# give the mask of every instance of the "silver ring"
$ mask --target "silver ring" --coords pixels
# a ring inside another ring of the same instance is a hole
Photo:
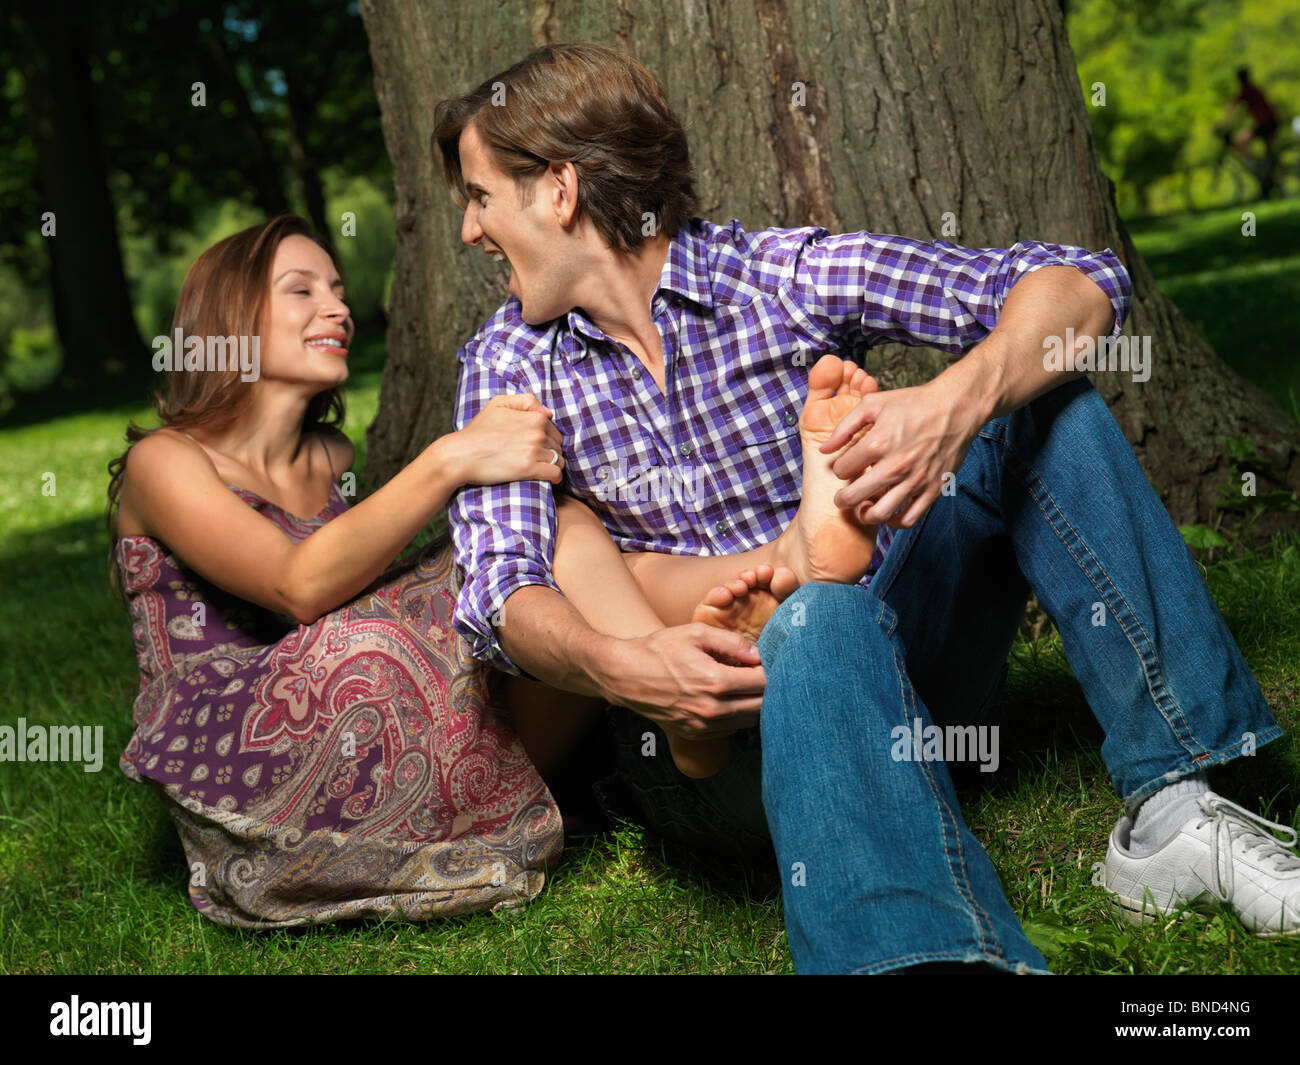
[[[553,457],[550,461],[552,465],[558,465],[559,453],[553,449],[550,449]]]

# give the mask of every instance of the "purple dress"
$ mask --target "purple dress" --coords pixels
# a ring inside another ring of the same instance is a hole
[[[125,775],[157,789],[176,824],[191,870],[189,897],[200,913],[223,925],[268,928],[395,913],[414,919],[520,905],[537,895],[564,842],[560,811],[507,721],[491,703],[486,671],[450,623],[462,577],[445,533],[412,561],[396,565],[359,597],[307,626],[231,595],[202,579],[152,537],[122,536],[114,549],[128,603],[141,680],[133,709],[134,733],[119,763]],[[293,516],[249,491],[229,487],[297,542],[348,508],[336,486],[327,507],[309,521]]]

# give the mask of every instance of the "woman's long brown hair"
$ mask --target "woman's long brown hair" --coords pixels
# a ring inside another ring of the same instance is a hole
[[[279,243],[289,236],[302,235],[320,244],[308,222],[295,215],[282,215],[223,239],[201,254],[187,272],[178,296],[171,336],[179,329],[185,336],[260,337],[262,316],[268,300],[272,262]],[[233,422],[251,402],[253,381],[242,380],[237,362],[227,371],[188,372],[181,368],[167,371],[166,398],[157,390],[153,395],[161,425],[146,429],[129,422],[125,435],[128,449],[107,465],[110,476],[106,522],[110,538],[109,579],[117,585],[117,568],[113,560],[116,515],[127,457],[135,443],[161,428],[206,428],[218,431]],[[305,412],[303,432],[342,424],[344,415],[342,394],[336,386],[312,397]],[[329,249],[325,248],[342,277],[342,268]],[[174,361],[179,364],[182,352],[173,352]]]

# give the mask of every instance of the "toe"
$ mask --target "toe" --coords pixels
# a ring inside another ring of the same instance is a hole
[[[796,574],[788,567],[781,566],[775,569],[770,586],[771,591],[778,601],[783,601],[799,588],[799,581]]]
[[[828,353],[818,360],[810,372],[809,379],[809,389],[806,403],[831,396],[842,379],[841,360],[838,356]]]
[[[730,607],[734,601],[734,597],[731,591],[725,586],[715,586],[706,596],[703,602],[707,605],[723,609]]]

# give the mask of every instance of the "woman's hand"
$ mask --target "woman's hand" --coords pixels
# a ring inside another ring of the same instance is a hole
[[[553,413],[530,394],[501,394],[493,397],[463,429],[450,435],[448,452],[458,471],[457,477],[462,484],[493,484],[528,479],[545,480],[558,485],[565,465],[562,453],[562,435],[552,422]],[[552,450],[558,455],[557,462],[551,463]]]

